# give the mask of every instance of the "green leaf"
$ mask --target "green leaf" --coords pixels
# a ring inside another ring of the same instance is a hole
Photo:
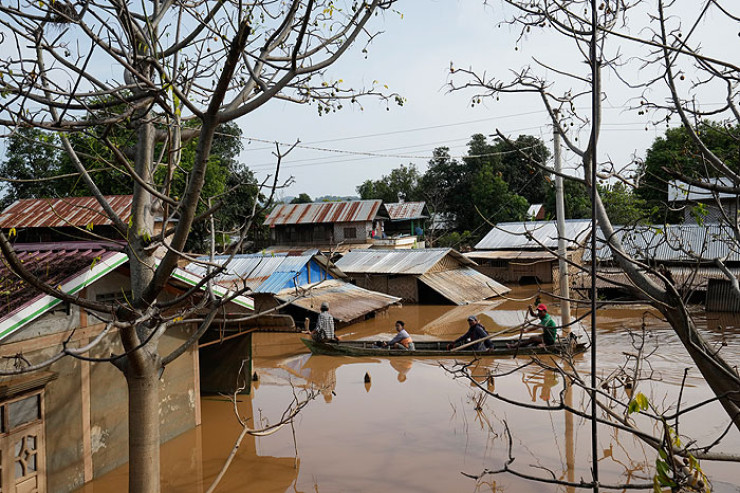
[[[647,410],[649,406],[649,402],[647,398],[643,393],[640,392],[636,395],[634,400],[639,404],[640,410]]]
[[[10,228],[8,235],[9,238],[11,238],[18,235],[17,234],[16,228],[12,227],[14,228]]]
[[[657,475],[653,478],[653,492],[656,493],[662,493],[662,489],[659,481]]]
[[[639,405],[635,400],[631,400],[628,406],[628,414],[632,414],[636,412],[639,412]]]

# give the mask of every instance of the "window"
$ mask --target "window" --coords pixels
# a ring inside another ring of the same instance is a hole
[[[355,228],[349,228],[345,227],[344,230],[344,236],[346,239],[355,238],[357,237],[357,232]]]

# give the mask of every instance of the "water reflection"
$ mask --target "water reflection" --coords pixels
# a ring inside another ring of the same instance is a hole
[[[545,402],[549,402],[552,400],[551,391],[558,383],[558,374],[552,370],[542,370],[534,374],[521,373],[521,380],[525,385],[532,402],[536,402],[538,399]]]
[[[398,373],[397,380],[402,383],[406,381],[408,372],[412,369],[412,361],[410,358],[402,357],[397,357],[395,358],[389,358],[390,364]]]

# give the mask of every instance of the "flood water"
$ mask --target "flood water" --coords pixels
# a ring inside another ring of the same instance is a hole
[[[217,491],[226,492],[478,492],[575,491],[568,488],[535,483],[507,474],[486,477],[479,482],[464,475],[500,468],[510,453],[505,426],[511,431],[513,467],[526,474],[570,480],[590,480],[591,422],[559,412],[526,409],[486,396],[467,379],[457,378],[441,366],[453,366],[455,361],[408,357],[386,358],[349,358],[309,355],[296,334],[255,334],[254,339],[254,369],[260,378],[253,385],[251,394],[238,396],[238,413],[251,419],[252,426],[276,422],[295,394],[300,397],[307,391],[319,390],[318,396],[301,413],[294,423],[267,437],[246,437]],[[647,362],[654,381],[639,383],[639,389],[660,409],[676,403],[686,368],[690,368],[683,391],[682,407],[712,396],[672,330],[646,307],[607,308],[599,312],[598,345],[599,374],[605,376],[626,359],[624,353],[633,352],[628,329],[639,331],[644,319],[650,334],[646,347],[656,351]],[[202,401],[203,425],[162,446],[162,491],[181,492],[205,491],[221,468],[241,429],[235,418],[233,404],[223,397],[204,396]],[[536,289],[521,286],[508,295],[510,299],[465,307],[431,306],[394,307],[375,318],[340,330],[344,338],[390,338],[396,319],[405,320],[407,330],[416,338],[452,339],[467,330],[466,316],[476,314],[490,333],[520,323]],[[554,405],[563,387],[562,377],[533,365],[509,375],[484,380],[489,373],[500,374],[529,360],[522,358],[485,358],[470,370],[489,389],[505,397],[540,406]],[[601,484],[651,483],[657,452],[625,432],[600,426],[598,447]],[[728,419],[716,403],[682,419],[679,432],[697,440],[697,444],[709,444],[726,429]],[[731,363],[740,360],[740,322],[736,319],[700,315],[707,339],[728,344],[722,350]],[[740,468],[735,463],[702,462],[703,469],[714,482],[714,491],[740,491]],[[86,493],[123,490],[126,483],[126,467],[122,467],[84,487]],[[715,451],[740,453],[740,434],[732,428]],[[576,356],[575,367],[586,379],[590,369],[590,353]],[[588,411],[590,404],[578,391],[567,396],[572,405]],[[557,315],[557,304],[544,299]],[[585,309],[575,309],[575,317],[583,314]]]

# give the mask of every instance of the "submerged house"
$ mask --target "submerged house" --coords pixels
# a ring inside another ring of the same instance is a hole
[[[436,249],[386,250],[375,249],[365,250],[351,250],[335,263],[344,272],[349,275],[354,283],[364,288],[382,292],[416,303],[462,305],[506,294],[510,290],[489,277],[478,272],[473,268],[476,264],[453,249],[442,248]]]
[[[0,477],[1,491],[52,492],[70,491],[126,462],[128,458],[128,395],[123,374],[108,362],[95,363],[65,355],[44,369],[25,374],[0,378],[0,407],[4,420],[0,441],[3,469],[12,471]],[[105,358],[122,353],[116,327],[109,327],[93,314],[43,293],[19,278],[3,262],[0,267],[0,355],[4,358],[3,369],[12,369],[52,359],[65,349],[86,348],[80,355],[95,358]],[[96,242],[15,244],[15,251],[25,267],[41,280],[65,292],[92,300],[124,303],[130,290],[128,259],[120,244]],[[166,367],[161,377],[161,441],[167,441],[200,423],[199,350],[194,344]],[[197,329],[193,323],[170,327],[161,337],[159,345],[162,354],[166,354],[182,345]],[[179,296],[200,279],[176,270],[163,296]],[[249,298],[237,295],[229,305],[229,311],[248,313],[253,305]],[[227,289],[214,290],[216,296],[230,294]]]
[[[466,257],[475,260],[479,265],[476,269],[489,276],[506,283],[525,283],[529,282],[552,283],[558,279],[558,260],[556,254],[558,246],[558,234],[556,221],[537,221],[535,222],[520,222],[498,223],[475,247],[475,251],[466,253]],[[583,247],[590,236],[590,220],[565,220],[565,236],[569,260],[578,263],[583,253]]]
[[[399,298],[361,288],[346,282],[348,276],[333,264],[328,258],[314,249],[295,255],[284,253],[263,253],[215,257],[213,263],[225,265],[225,270],[214,278],[216,282],[235,291],[245,291],[254,299],[256,311],[262,311],[282,307],[279,311],[292,316],[300,328],[305,318],[315,319],[323,302],[328,302],[336,324],[340,327],[365,318],[398,302]],[[193,263],[186,267],[191,272],[204,276],[207,267]]]
[[[685,223],[672,225],[614,226],[615,235],[621,242],[627,254],[645,266],[639,268],[655,281],[661,283],[656,271],[669,276],[684,295],[706,300],[707,311],[740,311],[740,300],[731,289],[728,273],[736,278],[740,278],[740,253],[730,227],[718,223],[703,225]],[[611,250],[606,244],[599,229],[597,257],[597,287],[607,294],[611,291],[623,294],[631,283],[617,263]],[[590,288],[591,282],[589,272],[584,272],[574,278],[575,289],[585,292]],[[721,259],[729,272],[723,272],[716,264],[714,259]],[[590,265],[592,258],[590,250],[586,250],[583,260]]]

